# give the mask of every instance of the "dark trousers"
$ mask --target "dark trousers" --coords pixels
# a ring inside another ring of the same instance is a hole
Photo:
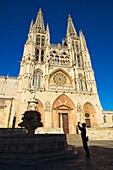
[[[85,151],[87,156],[90,156],[89,149],[87,143],[87,141],[86,140],[82,140],[83,144],[83,147]]]

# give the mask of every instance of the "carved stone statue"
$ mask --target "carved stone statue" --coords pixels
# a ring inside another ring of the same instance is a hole
[[[39,128],[37,127],[42,127],[43,125],[41,121],[41,114],[39,112],[32,110],[28,111],[27,111],[24,113],[22,118],[23,122],[19,123],[18,126],[23,127],[24,127],[28,130],[28,134],[34,134],[35,133],[35,129]]]
[[[51,105],[49,101],[48,100],[45,104],[45,109],[46,111],[50,111],[51,107]]]
[[[35,101],[37,100],[33,98],[33,100],[32,98],[29,102],[28,100],[28,110],[34,110],[35,112],[37,105],[38,101]]]
[[[77,105],[77,112],[81,112],[81,106],[79,102]]]

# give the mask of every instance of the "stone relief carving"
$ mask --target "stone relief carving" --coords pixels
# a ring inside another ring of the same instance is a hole
[[[77,105],[77,112],[81,112],[81,106],[79,102]]]
[[[51,107],[51,104],[48,100],[45,104],[45,109],[46,111],[50,111]]]

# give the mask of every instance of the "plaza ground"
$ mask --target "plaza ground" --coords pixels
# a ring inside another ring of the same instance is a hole
[[[86,158],[85,155],[85,153],[82,146],[81,140],[74,141],[73,139],[73,141],[69,141],[69,144],[74,145],[76,149],[76,155],[74,159],[69,159],[57,161],[49,162],[42,164],[28,165],[24,165],[6,164],[0,164],[0,170],[113,170],[113,141],[89,141],[89,148],[91,155],[91,157],[90,158]]]

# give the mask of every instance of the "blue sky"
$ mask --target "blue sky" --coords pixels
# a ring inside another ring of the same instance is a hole
[[[99,96],[102,106],[104,110],[113,110],[113,0],[1,0],[0,3],[0,60],[1,58],[0,67],[0,75],[18,76],[20,63],[22,57],[24,45],[26,41],[30,23],[33,18],[34,22],[39,8],[41,8],[44,16],[45,27],[47,23],[49,23],[51,38],[51,43],[57,44],[62,42],[62,38],[65,38],[67,25],[67,19],[69,14],[71,15],[77,32],[78,32],[82,29],[86,39],[87,44],[91,58],[93,68],[95,75]]]

